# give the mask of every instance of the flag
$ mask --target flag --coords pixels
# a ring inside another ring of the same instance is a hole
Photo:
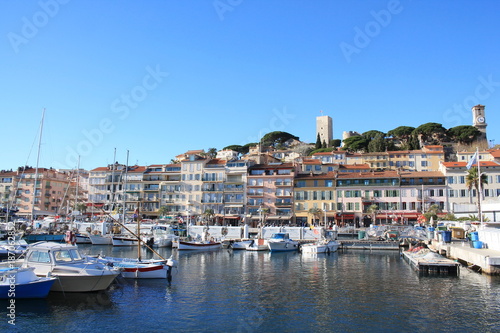
[[[467,169],[470,169],[474,164],[478,163],[478,153],[477,150],[469,161],[466,166]]]

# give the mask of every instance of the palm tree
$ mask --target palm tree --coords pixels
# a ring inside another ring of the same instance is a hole
[[[432,226],[435,227],[437,226],[437,218],[438,220],[437,212],[438,214],[441,210],[437,204],[432,204],[424,214],[423,214],[426,219],[428,222],[432,221]]]
[[[319,208],[315,207],[308,209],[308,214],[312,215],[313,219],[313,222],[317,219],[319,220],[321,216],[322,210]],[[309,225],[313,225],[313,223],[309,223],[311,224]]]
[[[212,222],[213,222],[213,218],[215,217],[215,214],[213,209],[206,209],[203,214],[206,219],[209,223]]]
[[[485,174],[481,174],[481,176],[479,176],[477,167],[472,167],[467,171],[466,180],[466,186],[470,192],[473,188],[476,190],[477,196],[478,215],[480,216],[482,215],[481,206],[481,197],[482,193],[480,193],[480,189],[484,188],[483,185],[488,183],[487,181],[487,177]],[[480,178],[480,183],[479,181]]]
[[[372,220],[373,225],[376,225],[376,215],[378,211],[378,205],[374,204],[372,204],[367,208],[367,212],[370,216]]]
[[[81,213],[81,214],[85,213],[87,209],[87,205],[83,203],[78,203],[75,208],[77,208],[75,209]]]

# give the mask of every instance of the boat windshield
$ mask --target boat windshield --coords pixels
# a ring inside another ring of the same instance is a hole
[[[54,257],[57,262],[68,262],[82,260],[82,258],[80,254],[77,249],[64,249],[62,250],[54,251]]]
[[[45,251],[39,251],[35,250],[29,255],[28,260],[30,262],[49,263],[50,263],[50,260],[49,253]]]
[[[288,238],[284,236],[286,236],[286,234],[280,233],[277,233],[273,234],[271,238],[276,239],[285,239]]]

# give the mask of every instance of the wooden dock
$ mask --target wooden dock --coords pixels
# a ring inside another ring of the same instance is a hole
[[[427,250],[422,253],[416,253],[408,251],[402,251],[403,258],[409,262],[411,266],[415,268],[419,273],[427,275],[435,274],[438,275],[450,275],[457,276],[459,273],[459,263]]]

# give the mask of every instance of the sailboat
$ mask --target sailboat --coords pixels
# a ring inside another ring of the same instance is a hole
[[[45,109],[43,109],[40,125],[39,135],[37,156],[33,188],[33,196],[31,212],[31,223],[33,224],[36,219],[35,211],[36,191],[38,182],[40,153],[43,128],[45,112]],[[60,242],[64,241],[64,234],[52,234],[45,232],[40,232],[40,230],[34,230],[29,234],[24,237],[27,242],[47,241]],[[50,226],[51,224],[56,221],[48,221]]]
[[[154,249],[149,249],[161,258],[161,260],[142,260],[141,255],[141,249],[140,226],[141,222],[140,213],[140,203],[138,203],[136,211],[137,224],[136,227],[137,232],[135,233],[126,226],[124,222],[115,221],[131,234],[129,239],[136,242],[138,253],[137,259],[127,258],[123,258],[105,257],[99,256],[97,260],[111,266],[119,268],[123,277],[126,278],[142,279],[149,278],[165,278],[171,281],[171,273],[172,267],[177,267],[177,263],[172,256],[168,259],[162,258]],[[123,216],[125,216],[125,206],[126,200],[124,191],[124,201]],[[127,153],[127,164],[126,168],[128,169],[128,150]],[[115,239],[113,236],[113,246]]]

